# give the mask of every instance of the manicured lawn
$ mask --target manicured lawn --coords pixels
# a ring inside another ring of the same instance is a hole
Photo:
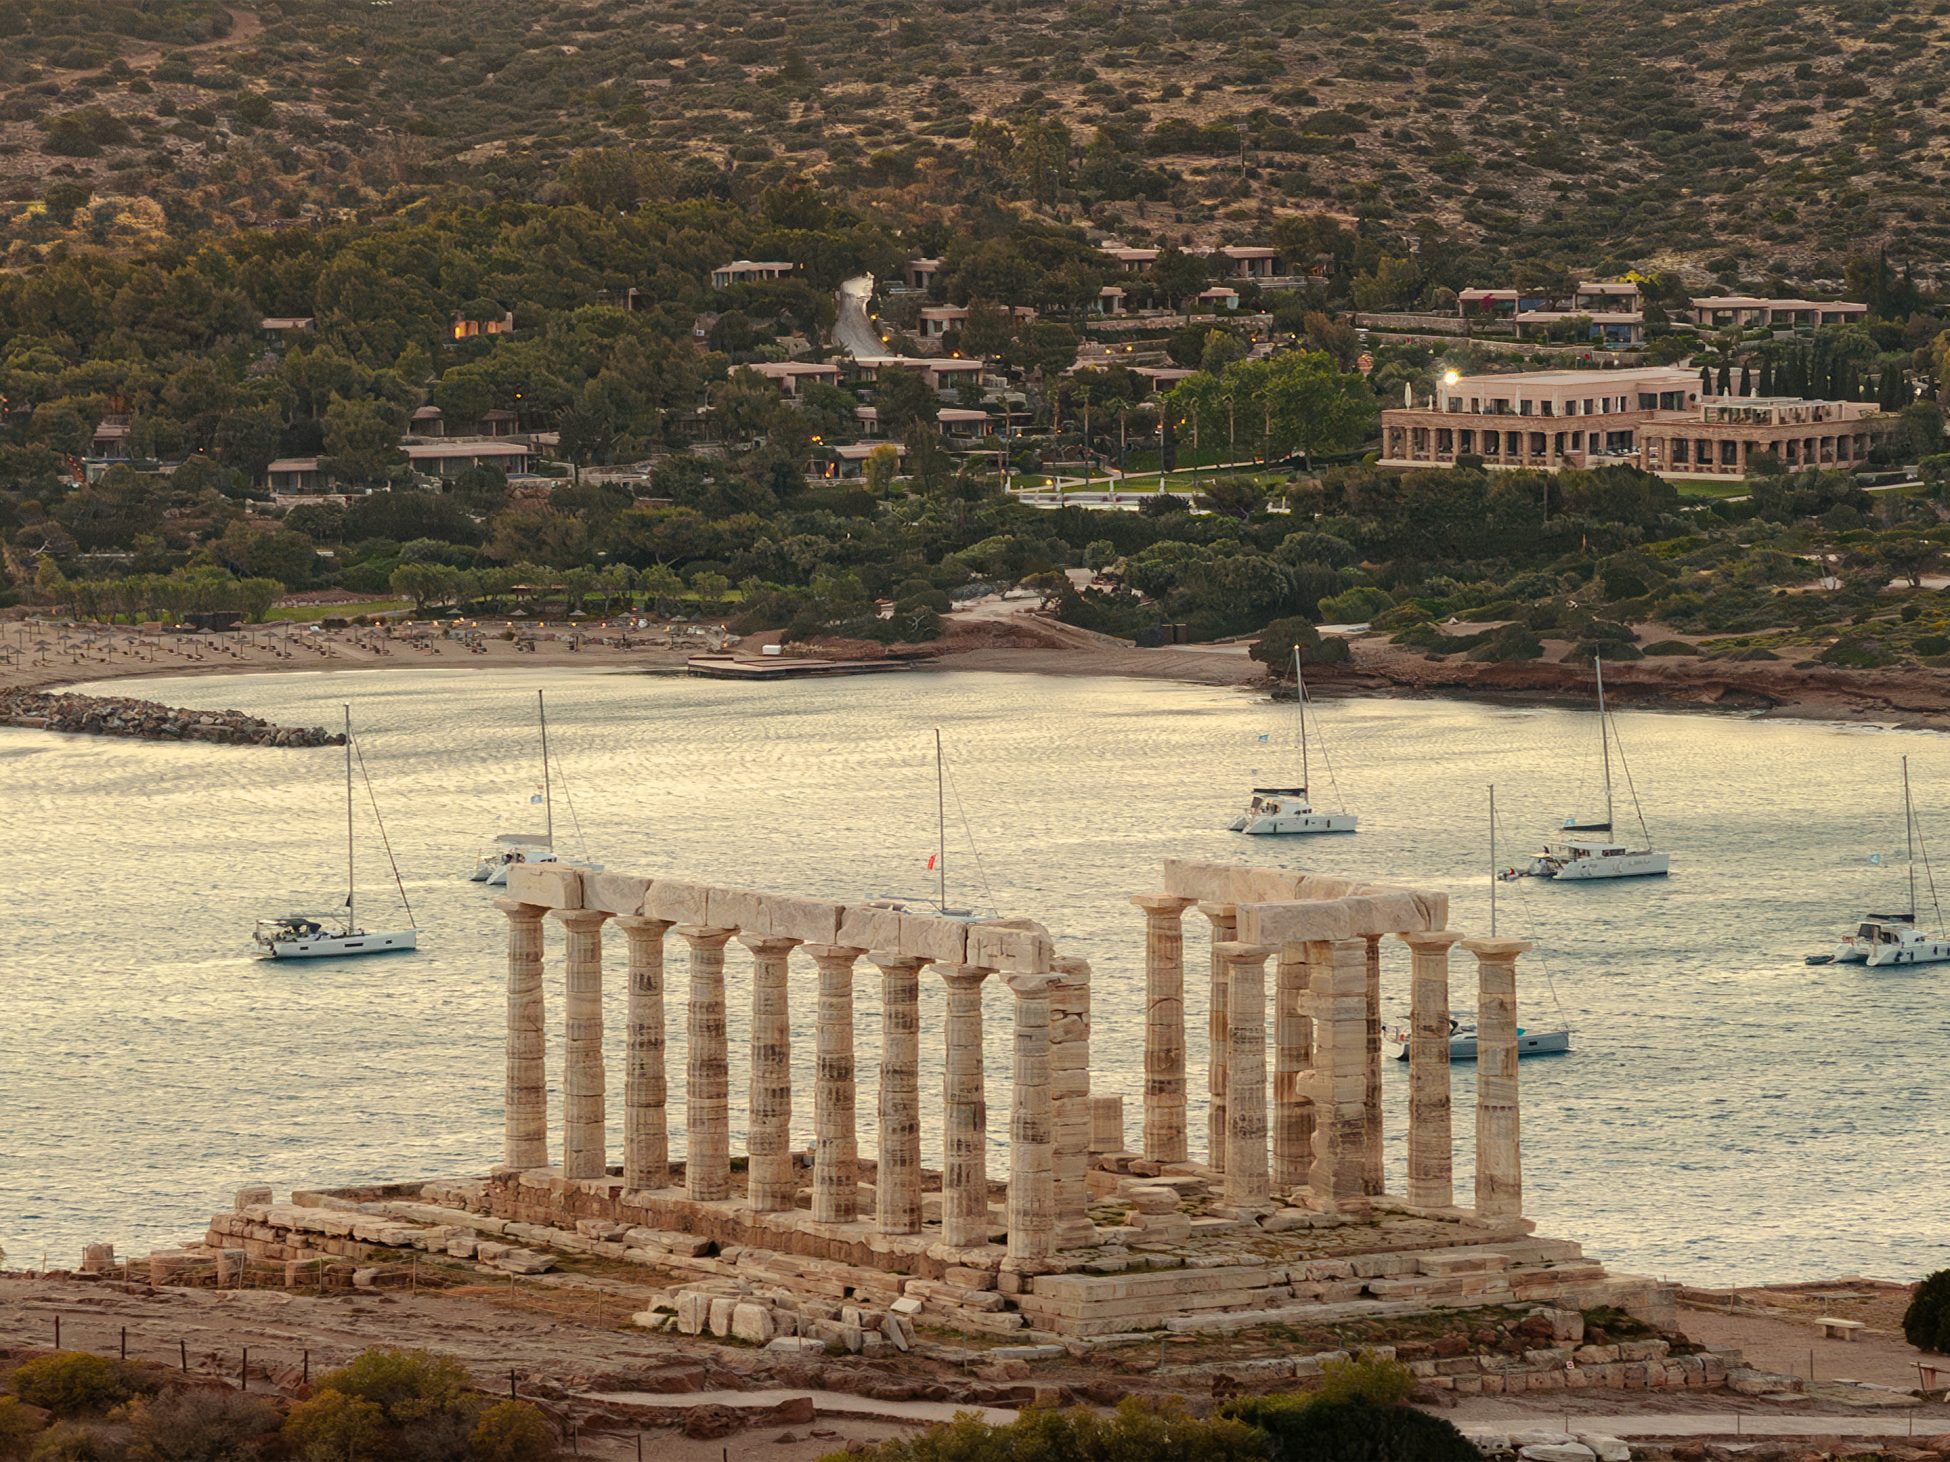
[[[270,609],[266,616],[267,622],[289,622],[310,623],[329,618],[353,618],[358,616],[385,613],[411,608],[411,600],[389,598],[366,601]]]
[[[1674,483],[1679,495],[1684,498],[1722,500],[1749,495],[1750,488],[1745,481],[1730,481],[1688,480]]]

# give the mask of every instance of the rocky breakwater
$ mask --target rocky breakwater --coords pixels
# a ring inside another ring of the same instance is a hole
[[[343,735],[317,727],[286,727],[233,710],[193,711],[128,697],[102,697],[73,693],[17,691],[0,695],[0,725],[77,734],[115,736],[160,741],[199,741],[226,744],[306,748],[343,744]]]

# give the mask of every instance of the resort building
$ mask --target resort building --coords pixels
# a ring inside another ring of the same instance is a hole
[[[513,311],[506,311],[499,317],[476,318],[463,311],[454,311],[450,317],[451,339],[456,340],[511,334],[516,326]]]
[[[1465,377],[1439,385],[1430,402],[1382,412],[1382,467],[1451,467],[1462,457],[1475,457],[1494,467],[1551,469],[1631,464],[1666,476],[1743,476],[1753,459],[1769,451],[1787,466],[1858,467],[1897,424],[1869,403],[1805,401],[1780,398],[1702,397],[1698,375],[1684,367],[1526,372]]]
[[[1545,336],[1568,322],[1589,322],[1580,333],[1587,339],[1613,345],[1633,345],[1643,341],[1643,299],[1638,286],[1629,282],[1584,281],[1566,294],[1511,288],[1470,288],[1458,293],[1458,316],[1466,320],[1509,323],[1517,338]]]
[[[937,258],[916,258],[906,261],[903,272],[905,287],[914,290],[929,290],[934,287],[944,262]]]
[[[532,454],[531,446],[523,442],[479,440],[423,443],[407,442],[401,449],[417,473],[449,479],[473,467],[497,466],[509,474],[527,472]]]
[[[773,382],[788,396],[798,396],[802,382],[815,382],[837,386],[840,380],[840,369],[837,365],[813,362],[786,361],[782,362],[759,362],[737,367],[746,370]]]
[[[970,311],[964,306],[943,305],[922,307],[918,319],[918,333],[921,339],[938,341],[952,331],[957,330],[967,321]]]
[[[723,289],[736,285],[779,281],[788,278],[797,266],[790,262],[737,260],[714,270],[711,277],[713,288]]]
[[[1868,316],[1866,304],[1853,302],[1731,296],[1692,298],[1687,314],[1694,325],[1705,328],[1756,326],[1771,328],[1807,328],[1860,322]]]

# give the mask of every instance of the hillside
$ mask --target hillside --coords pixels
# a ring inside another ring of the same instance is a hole
[[[799,170],[906,211],[991,197],[1136,236],[1249,236],[1277,211],[1360,217],[1430,249],[1487,243],[1508,258],[1581,267],[1676,264],[1733,278],[1839,278],[1841,254],[1881,241],[1898,261],[1934,259],[1950,244],[1937,101],[1950,82],[1949,6],[1905,7],[1886,0],[1360,0],[1094,0],[1058,7],[999,0],[576,2],[572,0],[255,0],[32,0],[0,9],[0,238],[19,255],[60,240],[115,246],[198,229],[389,207],[447,183],[504,197],[568,195],[627,206],[647,192],[725,190]],[[561,170],[577,150],[631,145],[633,156]]]

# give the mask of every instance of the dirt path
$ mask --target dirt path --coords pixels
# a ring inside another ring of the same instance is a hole
[[[198,52],[248,44],[262,34],[265,28],[260,16],[256,13],[237,9],[226,9],[232,23],[229,35],[167,48],[158,48],[132,53],[121,58],[131,68],[146,68],[159,63],[166,55],[181,52]]]

